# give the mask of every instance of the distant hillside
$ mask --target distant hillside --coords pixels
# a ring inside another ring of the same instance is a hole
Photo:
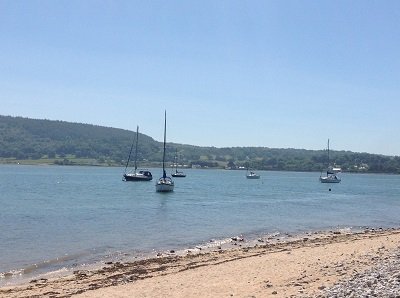
[[[32,159],[49,158],[72,156],[76,158],[107,159],[120,162],[126,158],[133,140],[135,133],[127,130],[118,129],[85,124],[73,123],[61,121],[39,120],[17,117],[0,116],[0,158]],[[141,158],[148,158],[160,151],[160,144],[146,135],[140,134],[140,150]],[[141,153],[146,153],[143,157]]]
[[[126,130],[92,125],[59,121],[29,119],[20,117],[0,116],[0,162],[7,163],[20,162],[24,163],[75,164],[110,165],[124,165],[136,132]],[[262,147],[244,147],[224,148],[206,147],[169,143],[167,143],[167,160],[172,163],[176,149],[178,149],[180,162],[189,166],[196,165],[202,167],[250,167],[254,169],[304,171],[319,171],[326,167],[327,155],[325,150],[318,151],[298,149],[277,149]],[[346,151],[331,151],[331,161],[342,167],[343,171],[360,172],[393,173],[400,173],[400,157],[394,157],[363,153],[357,153]],[[138,156],[142,165],[153,166],[159,166],[162,159],[162,144],[141,133],[139,137],[140,142]]]

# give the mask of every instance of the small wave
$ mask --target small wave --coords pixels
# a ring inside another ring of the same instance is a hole
[[[52,259],[46,260],[37,264],[35,264],[28,266],[23,269],[23,273],[25,274],[29,274],[34,272],[40,269],[44,269],[53,267],[54,265],[61,264],[74,260],[76,260],[88,254],[86,253],[78,253],[80,254],[66,255],[62,256]]]
[[[5,279],[9,279],[15,276],[20,275],[23,273],[23,270],[11,270],[7,272],[1,272],[0,275],[0,280]]]
[[[53,259],[45,260],[41,262],[33,264],[28,265],[25,267],[4,272],[0,272],[0,285],[13,284],[25,281],[30,278],[36,275],[51,275],[63,272],[67,272],[69,270],[66,265],[66,263],[70,263],[72,261],[77,260],[89,254],[87,253],[80,253],[78,254],[68,255],[64,255]]]

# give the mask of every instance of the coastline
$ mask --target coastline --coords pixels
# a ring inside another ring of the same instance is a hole
[[[76,270],[72,275],[50,279],[35,279],[26,284],[0,288],[0,297],[27,297],[31,296],[50,297],[67,297],[71,296],[84,297],[167,297],[213,297],[217,296],[262,297],[312,297],[317,296],[340,280],[347,280],[355,274],[369,269],[383,261],[400,248],[400,229],[368,230],[358,232],[340,231],[314,232],[281,238],[259,239],[253,242],[247,242],[238,237],[232,238],[232,245],[225,247],[216,245],[206,249],[195,249],[178,252],[172,251],[152,258],[128,262],[107,262],[102,268],[94,270]]]
[[[126,165],[116,162],[106,163],[102,163],[95,161],[92,159],[79,159],[79,161],[72,159],[65,163],[63,163],[64,159],[34,159],[28,160],[6,159],[0,159],[0,165],[11,166],[58,166],[77,167],[120,168],[124,168]],[[321,170],[296,169],[298,170],[286,169],[271,169],[254,169],[258,172],[283,172],[306,173],[313,173],[320,174]],[[366,175],[370,174],[383,175],[399,175],[399,173],[394,171],[390,172],[378,171],[360,171],[348,169],[345,171],[341,171],[341,173],[350,174],[359,174]],[[181,169],[190,170],[215,170],[238,171],[246,172],[246,168],[241,168],[229,169],[224,166],[210,167],[193,167],[185,166]],[[163,169],[159,162],[144,163],[141,168]],[[172,165],[168,166],[172,168]]]

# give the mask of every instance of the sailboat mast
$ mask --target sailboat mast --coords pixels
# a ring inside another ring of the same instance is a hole
[[[130,160],[132,151],[133,149],[134,142],[132,142],[128,158],[125,169],[125,173],[126,173]]]
[[[166,178],[165,165],[165,160],[166,144],[166,111],[165,109],[165,113],[164,130],[164,139],[163,156],[163,178]]]
[[[178,174],[177,168],[178,164],[177,166],[178,158],[178,151],[176,147],[175,163],[176,174],[177,172]]]
[[[135,172],[136,174],[137,167],[137,163],[138,147],[138,140],[139,126],[137,126],[136,139],[135,157],[135,161],[134,166]]]
[[[329,138],[328,140],[328,166],[330,166],[330,158],[329,145]]]

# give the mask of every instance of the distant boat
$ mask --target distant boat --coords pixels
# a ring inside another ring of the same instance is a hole
[[[253,171],[251,171],[247,170],[246,174],[246,178],[249,179],[259,179],[260,177],[261,176],[257,174]]]
[[[152,176],[151,172],[147,170],[141,170],[137,171],[137,164],[138,144],[139,130],[139,126],[137,126],[137,128],[136,137],[132,143],[128,158],[123,176],[123,181],[151,181],[153,177]],[[131,172],[127,173],[127,169],[129,165],[130,160],[133,149],[134,143],[136,143],[135,153],[134,170]]]
[[[322,173],[319,179],[321,183],[340,183],[341,181],[341,180],[336,174],[342,170],[339,168],[335,168],[330,165],[329,146],[329,138],[328,140],[328,166],[326,174],[326,176],[322,176]]]
[[[328,174],[328,175],[323,177],[322,175],[320,178],[319,177],[321,183],[340,183],[341,181],[342,180],[335,175],[336,174]]]
[[[171,177],[176,177],[181,178],[186,177],[186,174],[184,172],[180,171],[179,172],[177,168],[178,166],[178,153],[176,148],[175,161],[174,159],[175,167],[175,172],[171,174],[173,176]]]
[[[164,131],[163,153],[163,163],[162,161],[163,169],[163,176],[157,181],[156,186],[156,191],[159,192],[170,192],[174,190],[174,183],[171,177],[166,176],[165,165],[165,161],[166,141],[166,110],[165,112]]]

